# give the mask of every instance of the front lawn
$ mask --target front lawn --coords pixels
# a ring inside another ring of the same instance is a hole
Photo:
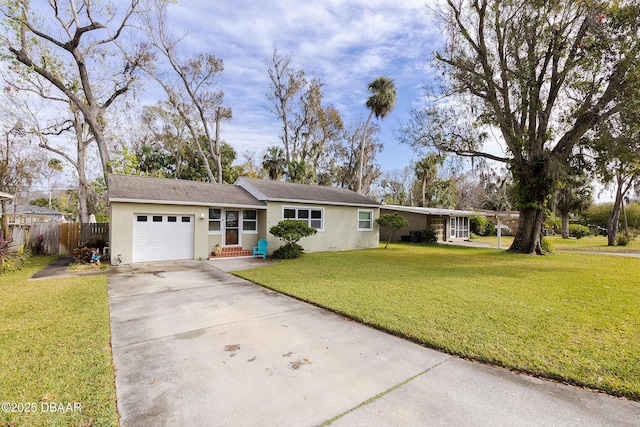
[[[54,279],[26,280],[54,259],[50,257],[36,257],[28,260],[20,271],[0,275],[0,378],[0,400],[3,405],[0,414],[0,426],[112,426],[118,423],[110,342],[110,334],[106,279],[105,275]]]
[[[552,246],[555,251],[573,251],[596,252],[629,253],[640,253],[640,237],[632,240],[627,246],[607,246],[607,236],[589,236],[578,239],[576,238],[563,239],[560,235],[546,236],[545,238]],[[488,244],[495,247],[497,244],[497,236],[485,236],[472,239],[473,242]],[[501,236],[501,247],[507,250],[513,241],[513,236]]]
[[[362,322],[452,354],[601,390],[618,395],[640,400],[640,260],[635,258],[569,253],[558,253],[542,257],[513,254],[494,249],[444,246],[427,246],[396,243],[385,249],[310,254],[266,268],[236,272],[240,276],[275,290],[327,308]]]

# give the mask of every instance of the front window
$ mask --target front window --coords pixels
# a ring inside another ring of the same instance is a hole
[[[358,210],[358,231],[373,231],[373,210]]]
[[[243,216],[243,221],[242,223],[243,231],[248,233],[257,232],[257,210],[244,210],[242,214]]]
[[[210,210],[209,208],[209,232],[212,233],[220,233],[221,231],[221,209],[215,209],[211,208]]]
[[[298,220],[304,222],[309,226],[320,231],[323,230],[323,209],[319,208],[299,208],[287,207],[283,209],[283,219],[289,219]]]

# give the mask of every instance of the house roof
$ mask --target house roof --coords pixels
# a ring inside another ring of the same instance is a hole
[[[475,213],[478,215],[490,216],[499,218],[504,219],[512,219],[519,218],[519,211],[502,211],[486,210],[480,209]]]
[[[421,214],[439,216],[486,216],[495,217],[503,219],[510,219],[519,218],[519,211],[495,211],[478,209],[480,210],[457,210],[438,208],[415,207],[391,205],[384,205],[380,208],[390,210],[408,212]]]
[[[0,199],[13,199],[14,196],[8,193],[0,191]]]
[[[62,213],[54,209],[50,209],[46,207],[42,207],[35,205],[21,204],[15,205],[11,204],[7,206],[6,213],[8,214],[12,214],[14,213],[22,215],[52,216],[62,216]]]
[[[440,216],[472,216],[479,215],[479,213],[471,211],[439,208],[415,207],[404,206],[388,205],[384,205],[380,208],[396,211],[407,212],[427,215]]]
[[[266,202],[271,201],[356,206],[381,206],[378,202],[354,192],[348,189],[245,178],[239,178],[234,185],[127,175],[112,174],[108,175],[108,196],[110,202],[128,202],[166,204],[186,204],[191,205],[266,208]]]
[[[128,175],[110,174],[108,178],[108,196],[110,202],[126,202],[199,205],[208,206],[214,204],[218,206],[266,208],[265,204],[253,197],[249,192],[238,186],[226,184],[148,177],[144,177]]]
[[[235,185],[242,187],[248,191],[259,200],[264,201],[271,201],[305,203],[315,203],[337,205],[360,206],[372,206],[379,207],[379,203],[367,197],[358,194],[351,190],[343,188],[313,185],[291,183],[279,181],[248,178],[241,177],[236,181]]]

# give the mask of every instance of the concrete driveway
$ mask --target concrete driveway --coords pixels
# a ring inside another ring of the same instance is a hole
[[[624,400],[467,361],[416,345],[250,283],[224,272],[224,261],[186,261],[182,262],[137,264],[111,268],[108,279],[117,397],[122,426],[314,426],[333,421],[332,425],[345,426],[501,425],[608,426],[637,425],[640,415],[640,403]]]

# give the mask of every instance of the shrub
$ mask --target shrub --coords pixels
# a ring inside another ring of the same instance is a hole
[[[485,233],[486,233],[485,236],[492,236],[497,235],[496,229],[496,225],[494,222],[490,221],[486,224]]]
[[[437,243],[437,238],[438,238],[436,230],[433,228],[430,229],[422,231],[421,235],[422,237],[422,242],[426,243],[431,244]]]
[[[311,227],[304,222],[296,220],[284,220],[269,229],[270,233],[284,241],[285,245],[275,251],[272,256],[281,259],[290,259],[299,257],[303,253],[304,249],[296,243],[301,239],[317,233],[317,230]]]
[[[592,234],[590,229],[586,226],[578,224],[570,224],[569,227],[569,233],[570,237],[574,237],[578,239],[582,238],[583,237],[589,236]]]
[[[545,221],[544,226],[548,231],[549,236],[550,235],[554,235],[562,230],[562,219],[553,215],[554,216],[549,216]]]
[[[488,236],[496,234],[496,226],[488,217],[484,216],[476,216],[474,217],[470,217],[470,231],[478,236]]]
[[[543,237],[541,241],[541,246],[543,251],[546,252],[553,252],[554,248],[553,246],[548,239]]]
[[[625,232],[621,233],[616,234],[616,245],[619,246],[626,246],[630,243],[632,239],[631,235]]]
[[[272,257],[278,259],[292,259],[300,257],[304,251],[303,247],[298,244],[294,243],[295,244],[286,244],[277,249],[272,253]]]
[[[21,268],[22,263],[24,260],[23,254],[19,253],[10,253],[9,248],[11,244],[11,240],[5,239],[1,232],[0,234],[0,272],[4,273],[5,272],[13,271]]]
[[[606,203],[602,204],[595,204],[588,209],[584,214],[588,223],[595,226],[606,228],[608,219],[613,209],[613,203]]]
[[[476,216],[474,217],[470,217],[470,231],[475,234],[479,236],[486,236],[486,228],[489,221],[486,216]]]
[[[388,245],[399,229],[409,226],[409,222],[401,215],[396,213],[390,214],[384,214],[379,217],[376,222],[380,227],[386,230],[389,234],[389,238],[385,246],[385,250],[388,246]]]
[[[36,237],[33,242],[33,245],[32,250],[34,255],[44,255],[45,253],[45,248],[44,244],[45,238],[44,234],[40,233]]]

